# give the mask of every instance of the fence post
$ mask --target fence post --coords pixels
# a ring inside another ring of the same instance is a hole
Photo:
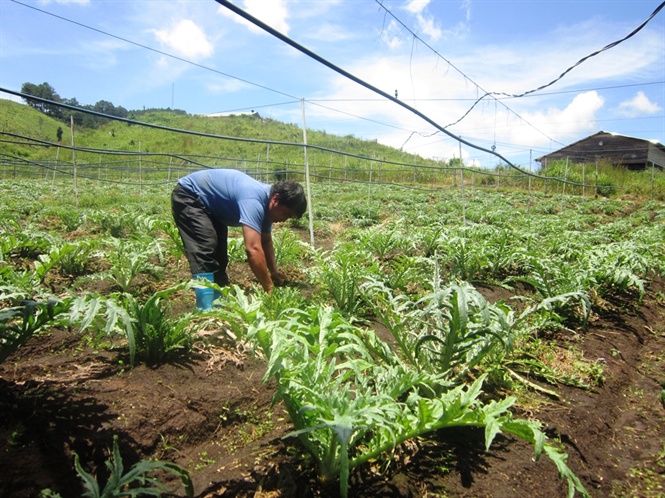
[[[598,195],[598,189],[599,169],[599,162],[597,157],[596,159],[596,163],[595,182],[595,197],[599,196]]]
[[[76,159],[75,150],[76,152],[75,144],[74,125],[73,116],[70,116],[70,127],[71,133],[72,153],[73,172],[74,182],[75,205],[78,209],[79,202],[78,197],[78,191],[77,170]]]
[[[586,184],[585,175],[586,163],[583,163],[582,170],[582,196],[585,197],[585,192]]]
[[[142,193],[142,161],[141,146],[141,142],[140,139],[138,143],[139,159],[139,189],[141,195]]]
[[[305,109],[305,102],[303,97],[301,103],[303,126],[303,140],[304,148],[303,146],[305,167],[306,185],[306,190],[308,206],[309,218],[310,243],[313,249],[315,243],[314,239],[313,222],[313,210],[311,198],[310,176],[308,159],[307,136],[307,131]]]
[[[55,164],[53,169],[52,186],[52,190],[54,189],[54,185],[56,173],[58,166],[58,160],[60,148],[59,147],[56,149],[56,153]]]
[[[533,172],[532,159],[532,149],[530,149],[529,174],[530,172],[528,179],[528,189],[529,195],[531,195],[532,185],[532,176]]]

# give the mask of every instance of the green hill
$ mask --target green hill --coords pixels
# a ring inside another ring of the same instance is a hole
[[[119,151],[187,156],[209,165],[241,161],[261,161],[276,164],[303,164],[303,146],[292,146],[207,137],[131,124],[120,121],[113,121],[96,129],[86,128],[75,128],[75,143],[77,147]],[[130,111],[136,121],[173,129],[218,136],[302,144],[302,129],[296,125],[263,118],[257,114],[248,114],[213,117],[166,110]],[[33,161],[53,160],[56,156],[53,147],[27,145],[28,140],[7,134],[19,135],[65,148],[71,146],[71,132],[67,124],[53,119],[26,105],[2,99],[0,103],[0,130],[2,137],[0,152],[4,158],[21,158]],[[308,144],[363,157],[368,160],[309,148],[309,164],[353,170],[369,168],[370,158],[412,165],[441,165],[435,162],[379,144],[375,141],[361,140],[351,135],[337,136],[321,131],[307,130]]]
[[[163,182],[201,167],[235,167],[266,178],[281,178],[286,170],[289,176],[302,180],[304,169],[304,149],[302,145],[302,129],[297,125],[264,118],[256,113],[215,117],[189,114],[176,110],[129,111],[132,122],[114,120],[95,128],[77,127],[74,132],[76,154],[72,152],[71,131],[68,124],[54,119],[27,105],[0,99],[0,163],[3,177],[48,176],[51,171],[72,174],[75,157],[80,177],[138,183]],[[436,162],[367,140],[362,140],[351,135],[339,136],[316,130],[308,130],[308,164],[313,181],[336,180],[391,182],[429,187],[457,187],[462,179],[459,159]],[[566,165],[563,170],[555,163],[538,172],[542,177],[533,179],[499,165],[493,170],[465,167],[464,185],[536,190],[582,195],[630,196],[662,200],[665,190],[665,177],[662,172],[633,172],[607,164],[585,174],[583,165]],[[87,153],[80,149],[94,149]]]

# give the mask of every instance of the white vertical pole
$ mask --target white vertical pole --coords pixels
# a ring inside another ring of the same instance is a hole
[[[464,169],[465,169],[463,164],[461,152],[461,141],[460,143],[460,163],[461,167],[460,172],[460,177],[461,175],[460,182],[461,189],[462,205],[463,225],[466,225],[465,206],[464,180]]]
[[[74,184],[75,202],[75,206],[78,208],[79,201],[78,196],[77,167],[76,163],[75,146],[75,142],[74,127],[73,116],[70,116],[71,144],[72,142],[72,158],[73,170]]]
[[[369,207],[371,200],[371,189],[372,181],[373,165],[373,161],[370,161],[369,179],[368,188],[368,200],[367,198],[368,206],[368,213],[369,211]]]
[[[596,168],[595,187],[595,197],[599,196],[598,195],[598,191],[599,169],[599,162],[597,157],[596,159]]]
[[[58,147],[56,151],[56,153],[55,164],[53,169],[52,186],[52,191],[54,188],[55,179],[57,168],[58,168],[59,154],[60,148]]]
[[[583,163],[582,170],[582,185],[583,183],[582,190],[582,196],[585,197],[586,183],[585,175],[586,163]]]
[[[313,249],[314,247],[313,216],[313,211],[311,199],[310,177],[308,160],[307,137],[307,133],[304,98],[302,98],[301,101],[302,116],[303,122],[303,132],[304,154],[305,171],[307,200],[308,206],[309,220],[310,242]]]
[[[138,155],[139,161],[139,184],[140,194],[142,194],[142,165],[141,146],[141,142],[139,139],[138,145],[139,157]]]
[[[267,174],[270,170],[269,161],[270,163],[270,144],[267,144],[266,147],[266,160],[265,162],[266,178],[269,176]]]
[[[529,170],[531,174],[533,172],[532,153],[532,149],[530,149],[530,153]],[[529,175],[528,183],[529,187],[528,186],[529,195],[531,195],[532,185],[532,177],[533,176]]]

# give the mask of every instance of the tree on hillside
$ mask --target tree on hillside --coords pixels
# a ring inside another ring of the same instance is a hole
[[[51,85],[45,82],[38,85],[27,82],[22,85],[21,90],[22,93],[49,100],[55,102],[62,102],[62,99]],[[37,101],[28,98],[24,98],[27,104],[35,109],[56,119],[62,119],[62,108],[56,105]]]
[[[112,116],[122,117],[124,118],[128,116],[128,111],[124,107],[120,106],[116,106],[112,103],[104,100],[100,100],[93,106],[92,110],[101,113]]]
[[[108,101],[100,100],[93,106],[80,104],[76,98],[69,98],[65,99],[61,98],[52,86],[45,82],[39,85],[27,82],[22,85],[21,92],[25,94],[45,99],[50,101],[84,109],[88,109],[111,116],[121,117],[125,118],[129,113],[124,107],[115,105]],[[106,118],[63,107],[53,104],[41,102],[28,98],[23,97],[28,105],[49,116],[69,124],[71,117],[77,126],[94,128],[109,121]]]

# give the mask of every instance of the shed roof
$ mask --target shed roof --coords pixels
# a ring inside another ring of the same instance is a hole
[[[647,162],[652,162],[661,169],[665,164],[665,146],[655,140],[649,140],[603,131],[599,132],[577,141],[569,145],[538,158],[535,160],[541,163],[556,159],[569,158],[574,161],[594,161],[598,158],[607,158],[618,164],[623,164],[629,166],[646,166]]]

